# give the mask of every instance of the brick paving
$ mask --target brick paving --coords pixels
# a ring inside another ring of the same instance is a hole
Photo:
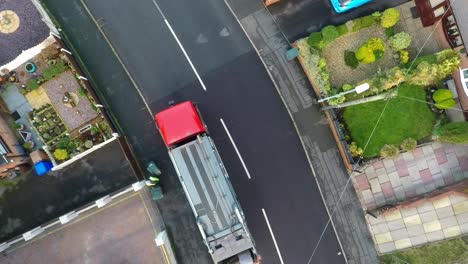
[[[370,215],[366,216],[378,253],[388,253],[397,250],[460,236],[468,233],[468,199],[465,195],[458,193],[451,193],[449,194],[442,194],[432,199],[425,200],[421,203],[416,202],[411,206],[403,207],[392,210],[382,214],[375,218]]]
[[[402,153],[396,159],[389,159],[379,160],[367,165],[361,174],[354,176],[353,181],[355,185],[358,196],[364,208],[371,209],[399,201],[403,201],[414,196],[430,192],[436,189],[455,183],[464,179],[468,178],[468,149],[466,145],[459,145],[443,144],[435,142],[430,144],[420,147],[411,152]]]

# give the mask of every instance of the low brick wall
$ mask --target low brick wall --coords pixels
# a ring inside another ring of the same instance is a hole
[[[326,110],[324,112],[331,130],[334,138],[336,142],[341,156],[344,164],[348,170],[352,170],[356,166],[353,160],[348,151],[346,143],[343,138],[342,133],[336,125],[335,126],[336,119],[334,116],[333,110]],[[321,98],[321,94],[314,83],[312,79],[307,73],[303,62],[299,56],[297,58],[314,91],[318,98]],[[328,106],[324,102],[320,103],[321,107]],[[291,45],[294,47],[296,44]]]

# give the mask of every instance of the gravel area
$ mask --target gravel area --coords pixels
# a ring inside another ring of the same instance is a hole
[[[348,34],[339,38],[322,50],[322,56],[326,59],[328,70],[330,77],[330,83],[332,87],[339,88],[344,84],[354,84],[364,79],[372,77],[375,74],[381,69],[383,71],[398,65],[393,58],[393,54],[386,42],[386,38],[384,30],[379,25],[375,25],[355,33]],[[379,60],[370,64],[361,64],[355,69],[350,68],[345,64],[344,55],[345,50],[354,51],[371,37],[378,37],[384,40],[386,50],[384,56]]]
[[[0,46],[2,49],[0,52],[0,65],[4,65],[16,58],[22,51],[31,48],[47,38],[49,30],[45,23],[41,19],[40,15],[30,0],[0,0],[0,11],[7,10],[12,10],[20,17],[20,26],[14,33],[6,34],[0,33]]]
[[[77,96],[78,101],[75,107],[66,106],[63,102],[63,98],[66,92],[77,95],[80,87],[74,76],[70,71],[66,71],[53,79],[46,82],[42,86],[54,107],[64,122],[67,128],[72,131],[83,126],[90,121],[98,116],[97,112],[91,108],[89,100],[83,96]]]

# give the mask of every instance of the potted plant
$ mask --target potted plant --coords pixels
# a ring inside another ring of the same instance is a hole
[[[24,124],[18,123],[14,123],[13,126],[13,128],[19,131],[25,130],[24,129]]]
[[[35,144],[33,141],[26,141],[23,145],[23,146],[26,150],[30,150],[34,148]]]

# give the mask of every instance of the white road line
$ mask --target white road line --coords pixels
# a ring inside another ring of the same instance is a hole
[[[164,14],[158,4],[155,0],[151,0],[156,7],[159,13],[160,13],[164,20],[165,24],[166,24],[177,43],[187,60],[196,76],[200,83],[205,92],[206,91],[207,91],[206,87],[199,74],[192,62],[185,49],[178,38],[169,22]]]
[[[251,178],[250,174],[242,157],[231,135],[229,131],[222,118],[220,120],[231,142],[242,164],[246,173],[248,178],[251,179]]]
[[[278,246],[274,235],[272,229],[267,215],[264,209],[265,208],[262,208],[262,212],[264,216],[266,222],[270,233],[276,249],[278,256],[280,260],[281,264],[284,264],[284,262],[280,251]]]

